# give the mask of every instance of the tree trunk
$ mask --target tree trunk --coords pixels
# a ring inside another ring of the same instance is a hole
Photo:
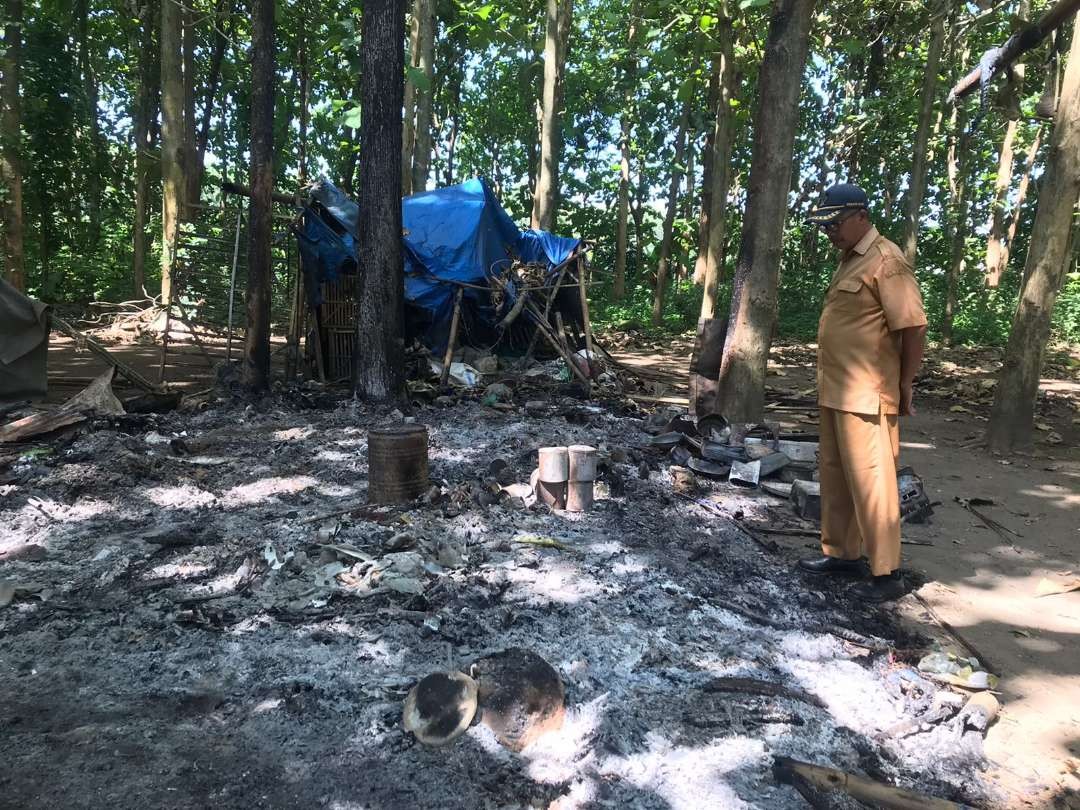
[[[369,400],[386,402],[402,398],[404,390],[404,338],[403,267],[401,249],[401,215],[403,74],[404,0],[366,0],[363,11],[361,53],[361,101],[363,112],[361,131],[358,244],[365,246],[359,260],[357,339],[354,352],[354,383],[357,393]]]
[[[299,50],[299,105],[298,160],[299,164],[298,171],[299,185],[301,189],[307,187],[308,177],[308,139],[310,92],[310,67],[308,59],[308,45],[307,22],[306,17],[301,17],[301,24]]]
[[[432,0],[420,0],[423,6],[419,32],[420,56],[419,68],[426,78],[427,87],[419,89],[417,96],[411,186],[411,193],[426,191],[431,162],[432,146],[432,111],[434,88],[434,72],[433,68],[435,32],[435,8]]]
[[[82,162],[85,167],[87,228],[84,249],[91,253],[97,253],[102,230],[102,201],[104,190],[105,147],[101,136],[98,115],[98,88],[91,61],[88,27],[89,15],[88,0],[79,0],[75,12],[77,19],[78,65],[82,83],[83,116],[89,137],[89,153]]]
[[[161,274],[161,297],[164,304],[171,300],[172,273],[177,236],[185,193],[185,103],[184,94],[182,25],[180,5],[170,0],[162,0],[160,37],[161,109],[162,225]]]
[[[702,153],[702,181],[697,233],[697,253],[694,266],[693,281],[695,285],[703,285],[706,277],[709,229],[709,219],[713,189],[712,183],[714,159],[715,124],[708,129]],[[715,121],[715,112],[718,108],[720,89],[720,74],[722,70],[722,57],[717,53],[713,56],[707,95],[707,109],[713,112]]]
[[[1073,217],[1080,198],[1080,34],[1074,31],[1057,110],[1046,167],[1042,175],[1038,206],[1031,234],[1022,288],[995,393],[988,431],[988,439],[991,449],[1002,452],[1030,444],[1040,375],[1050,330],[1053,308],[1067,270]]]
[[[4,51],[1,63],[3,73],[0,94],[0,179],[4,187],[0,197],[0,214],[3,224],[3,250],[4,272],[6,280],[19,290],[26,290],[24,250],[24,234],[21,150],[20,66],[23,14],[23,0],[4,0]]]
[[[714,318],[719,285],[723,269],[724,244],[726,239],[726,204],[730,183],[730,160],[733,137],[733,119],[731,105],[735,84],[734,52],[730,19],[720,19],[718,30],[720,55],[722,62],[719,78],[719,95],[715,112],[714,129],[712,139],[712,172],[706,260],[700,321]]]
[[[966,241],[969,229],[968,216],[970,185],[968,175],[970,134],[967,129],[967,115],[956,115],[954,119],[954,132],[948,158],[947,171],[950,189],[951,227],[950,261],[947,271],[947,286],[942,328],[942,341],[947,346],[952,344],[954,319],[957,301],[957,289],[960,277],[964,269],[966,256]],[[954,107],[954,114],[958,108]]]
[[[199,204],[203,166],[197,165],[196,132],[196,58],[198,27],[199,23],[195,16],[196,12],[188,0],[182,3],[182,39],[184,114],[184,187],[181,210],[181,221],[188,221],[194,218],[193,212],[187,207],[192,203]],[[196,178],[200,181],[198,185],[193,182]]]
[[[758,81],[759,95],[755,115],[750,174],[726,340],[719,379],[718,409],[731,421],[751,421],[759,418],[763,407],[766,366],[776,315],[776,302],[783,229],[786,216],[794,147],[799,91],[807,53],[814,0],[778,0],[775,4]]]
[[[275,86],[275,0],[252,0],[251,116],[250,120],[251,190],[248,219],[248,257],[246,302],[247,316],[243,380],[252,391],[266,391],[270,383],[270,315],[272,266],[271,247],[272,233],[273,141]]]
[[[415,120],[417,104],[417,88],[414,81],[410,78],[405,82],[403,100],[404,110],[402,144],[402,195],[407,196],[412,193],[412,169],[415,144]],[[429,4],[429,0],[412,0],[409,18],[409,66],[415,70],[420,70],[421,54],[421,20],[425,15],[425,9]]]
[[[615,301],[624,300],[626,292],[626,268],[627,262],[631,143],[637,70],[636,47],[639,11],[639,0],[633,0],[630,8],[627,41],[628,52],[622,71],[623,108],[620,115],[620,175],[618,191],[616,234],[616,252],[612,296]]]
[[[201,197],[202,182],[205,175],[204,159],[208,146],[212,115],[215,107],[216,94],[220,84],[222,67],[234,10],[234,0],[217,0],[214,12],[213,42],[202,107],[198,133],[195,137],[191,166],[186,175],[186,188],[185,203],[198,203]],[[195,102],[193,93],[189,107]],[[194,120],[188,129],[194,126]]]
[[[572,0],[546,0],[547,14],[544,61],[543,106],[541,130],[541,152],[536,189],[534,194],[531,222],[531,228],[554,231],[559,199],[559,165],[562,146],[561,114],[565,60],[572,17]]]
[[[1000,280],[1008,268],[1011,249],[1014,242],[1036,159],[1038,154],[1043,128],[1041,124],[1036,131],[1033,141],[1025,161],[1024,171],[1018,186],[1016,196],[1005,232],[1005,236],[998,253],[995,273],[987,279],[988,286],[996,287],[1000,284]]]
[[[673,242],[673,228],[678,209],[678,202],[684,166],[686,144],[691,112],[693,104],[693,93],[689,93],[683,103],[677,130],[670,182],[668,203],[662,228],[662,239],[658,258],[652,307],[651,322],[654,327],[663,324],[663,308]]]
[[[920,109],[913,147],[913,158],[905,207],[905,218],[903,242],[902,246],[907,260],[914,264],[916,255],[920,213],[925,192],[928,161],[928,144],[934,108],[938,93],[938,77],[945,36],[945,16],[943,7],[936,7],[931,12],[934,18],[931,28],[920,96]]]
[[[1019,128],[1019,121],[1017,117],[1009,117],[1000,151],[989,220],[985,266],[986,282],[988,287],[997,287],[1001,274],[1001,259],[1004,248],[1005,212],[1008,192],[1011,185],[1014,165],[1014,141]],[[1017,78],[1017,93],[1022,96],[1024,71],[1024,64],[1015,64],[1012,72]],[[1026,24],[1030,10],[1030,3],[1025,1],[1019,4],[1017,19]]]
[[[151,124],[156,117],[156,106],[152,89],[157,80],[156,63],[158,56],[154,48],[154,32],[157,9],[152,1],[141,6],[136,2],[132,2],[130,10],[135,18],[140,20],[140,28],[131,38],[131,53],[138,53],[138,84],[132,112],[132,131],[134,150],[134,207],[132,245],[132,284],[134,295],[139,298],[145,295],[145,269],[148,240],[146,225],[151,170],[153,162]]]

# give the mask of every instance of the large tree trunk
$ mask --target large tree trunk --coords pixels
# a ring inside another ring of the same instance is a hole
[[[369,400],[383,402],[400,399],[404,390],[404,338],[403,267],[401,251],[401,215],[403,66],[404,0],[367,0],[363,12],[361,52],[361,133],[358,244],[365,246],[359,257],[357,339],[354,352],[354,382],[357,393]]]
[[[25,269],[21,150],[20,67],[23,14],[23,0],[5,0],[4,52],[1,63],[3,72],[0,92],[0,181],[4,188],[0,198],[0,214],[3,224],[3,250],[4,274],[8,282],[20,290],[26,290]]]
[[[416,102],[416,120],[415,124],[411,188],[412,194],[426,190],[432,155],[432,113],[434,89],[434,72],[435,8],[432,0],[421,0],[424,6],[420,22],[420,61],[419,68],[425,76],[427,87],[419,90]]]
[[[668,203],[662,228],[662,239],[658,258],[652,307],[651,322],[654,327],[663,324],[663,308],[674,236],[674,221],[677,215],[679,194],[684,168],[686,141],[694,95],[691,92],[683,103],[677,130],[668,198]]]
[[[185,109],[183,63],[183,40],[180,4],[167,0],[162,0],[160,40],[161,106],[162,230],[161,271],[161,295],[163,304],[171,301],[172,274],[178,229],[183,213],[182,208],[186,191],[185,182]]]
[[[1022,288],[995,393],[988,431],[988,439],[991,449],[1002,452],[1030,444],[1041,368],[1050,331],[1052,311],[1067,270],[1073,219],[1080,197],[1080,33],[1074,31],[1055,120],[1046,167],[1042,176],[1037,211],[1031,234]]]
[[[755,114],[751,167],[727,333],[719,380],[718,410],[733,421],[751,421],[759,418],[763,407],[766,366],[776,315],[777,290],[783,233],[791,174],[799,92],[808,49],[809,31],[815,0],[777,0],[771,17],[765,53],[758,80],[759,95]]]
[[[934,108],[938,93],[938,75],[945,38],[945,15],[943,7],[936,7],[930,12],[934,18],[931,28],[920,96],[920,109],[913,147],[913,157],[908,190],[905,201],[905,218],[902,247],[909,262],[915,262],[921,208],[925,192],[928,161],[928,144]]]
[[[714,166],[714,153],[715,123],[708,128],[702,152],[702,179],[697,234],[697,253],[694,266],[693,281],[696,285],[704,284],[706,272],[709,229],[708,220],[711,209],[712,189],[712,181]],[[720,73],[722,69],[722,58],[718,53],[713,56],[707,95],[707,110],[716,112],[720,91]]]
[[[718,31],[720,57],[722,61],[719,77],[719,94],[715,111],[712,144],[713,149],[710,203],[702,302],[699,321],[714,318],[719,285],[722,275],[724,251],[726,236],[726,204],[730,183],[730,160],[733,136],[733,118],[731,105],[735,84],[734,51],[730,20],[725,18],[720,21]]]
[[[251,193],[248,218],[247,321],[243,378],[248,387],[255,391],[268,390],[270,381],[270,314],[272,269],[271,246],[272,234],[273,138],[275,89],[275,0],[253,0],[252,14],[251,117],[250,129],[251,145]]]
[[[547,0],[547,15],[544,62],[543,106],[541,132],[541,152],[537,183],[533,199],[531,227],[550,231],[554,230],[559,200],[559,166],[562,144],[561,110],[563,95],[564,68],[572,16],[572,0]]]
[[[157,15],[156,5],[152,1],[141,4],[136,0],[131,0],[130,9],[133,16],[140,21],[140,28],[130,37],[131,51],[138,54],[138,84],[132,111],[132,132],[134,152],[134,210],[132,234],[132,284],[134,295],[139,298],[145,295],[145,270],[148,241],[146,225],[153,157],[151,153],[152,145],[152,123],[156,116],[153,88],[158,80],[156,65],[159,56],[154,47],[154,32]]]
[[[301,25],[299,46],[299,94],[298,149],[298,174],[300,189],[306,188],[308,179],[308,138],[310,94],[310,67],[308,57],[309,48],[306,17],[301,17]]]
[[[627,43],[627,56],[622,71],[622,83],[623,107],[620,117],[620,176],[618,189],[616,235],[616,251],[612,297],[618,302],[625,298],[628,237],[628,219],[629,211],[632,122],[637,74],[636,48],[639,8],[639,0],[633,0],[630,7]]]

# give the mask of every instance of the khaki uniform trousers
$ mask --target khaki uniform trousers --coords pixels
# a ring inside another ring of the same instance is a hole
[[[820,411],[819,473],[822,515],[822,548],[827,556],[848,560],[858,559],[865,548],[873,576],[884,575],[900,568],[900,516],[896,469],[899,450],[898,416],[893,414],[864,415],[823,407]]]

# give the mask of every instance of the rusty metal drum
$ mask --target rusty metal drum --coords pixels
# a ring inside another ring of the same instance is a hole
[[[428,433],[425,426],[413,424],[403,424],[386,428],[372,429],[368,435],[368,460],[369,472],[368,503],[405,503],[413,500],[426,491],[429,485],[428,454]]]

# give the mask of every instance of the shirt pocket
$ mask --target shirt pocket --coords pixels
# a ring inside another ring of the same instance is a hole
[[[859,278],[851,278],[837,281],[829,292],[829,304],[839,311],[854,311],[860,309],[860,293],[864,285]]]

